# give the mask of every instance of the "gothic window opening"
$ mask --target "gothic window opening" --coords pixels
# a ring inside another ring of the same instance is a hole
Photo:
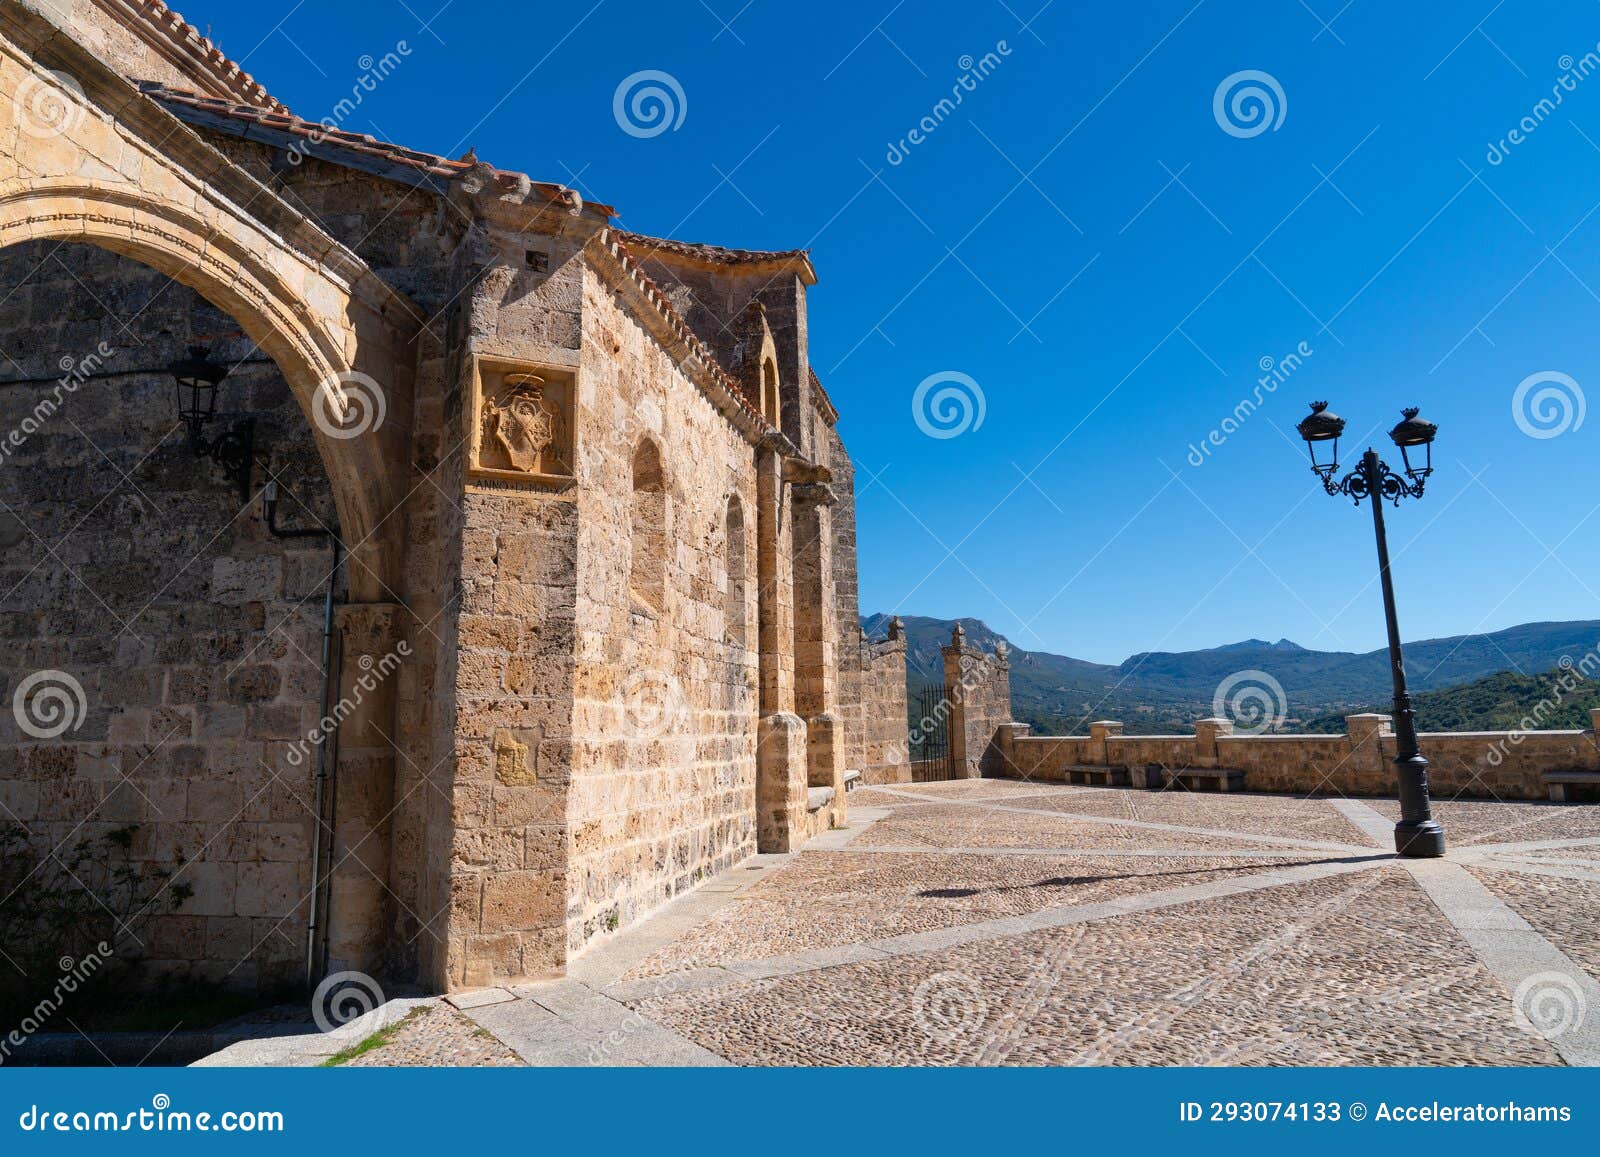
[[[665,480],[659,451],[653,442],[647,439],[640,442],[633,456],[632,471],[630,589],[633,596],[652,612],[663,608],[667,549]]]
[[[728,641],[742,647],[748,647],[747,628],[747,567],[744,516],[740,500],[736,494],[729,499],[726,518],[726,557],[727,579],[726,602],[726,632]]]

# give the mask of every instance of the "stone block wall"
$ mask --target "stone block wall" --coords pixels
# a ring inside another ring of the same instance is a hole
[[[9,358],[0,367],[0,436],[24,432],[0,457],[0,565],[0,812],[41,849],[135,824],[131,861],[194,889],[190,900],[136,930],[152,972],[173,978],[271,990],[297,981],[303,970],[313,822],[310,806],[317,750],[297,744],[320,716],[322,609],[331,556],[325,539],[276,540],[217,468],[186,448],[167,365],[203,339],[231,370],[219,409],[250,412],[257,420],[258,451],[281,484],[280,519],[291,526],[334,525],[330,490],[307,423],[276,366],[240,336],[232,319],[162,273],[108,251],[84,245],[33,242],[0,250],[0,329]],[[18,683],[41,671],[61,671],[83,688],[82,724],[50,739],[24,733],[10,708]],[[60,408],[38,418],[41,401]]]
[[[741,271],[725,266],[712,266],[637,243],[632,248],[636,259],[698,336],[716,353],[722,365],[739,375],[756,351],[749,348],[746,310],[759,303],[775,343],[783,398],[780,426],[793,443],[806,455],[815,457],[813,408],[808,358],[808,329],[805,285],[794,271],[756,263]]]
[[[115,68],[233,98],[265,95],[178,45],[175,68],[143,68],[148,52],[95,17],[75,31],[49,22],[91,12],[87,0],[67,0],[48,17],[8,7],[0,65],[11,88],[39,64],[82,80],[97,111],[49,142],[0,131],[0,176],[94,175],[73,193],[15,201],[3,225],[11,239],[60,232],[135,253],[199,286],[232,316],[175,294],[174,323],[148,335],[130,323],[157,308],[122,309],[117,269],[89,275],[152,358],[103,398],[97,374],[82,394],[98,409],[78,423],[98,457],[42,431],[14,482],[23,535],[36,506],[98,528],[95,547],[67,546],[59,560],[117,587],[101,606],[160,621],[143,650],[97,622],[86,598],[45,565],[15,576],[0,658],[80,664],[92,703],[83,738],[44,752],[0,733],[0,792],[22,812],[54,825],[102,803],[108,816],[149,818],[105,773],[114,748],[143,758],[159,723],[189,730],[147,807],[180,806],[187,828],[133,852],[152,863],[182,862],[196,890],[181,918],[269,920],[285,947],[252,945],[249,984],[301,976],[306,901],[316,894],[307,857],[334,863],[324,966],[460,987],[556,973],[576,951],[765,843],[795,845],[843,817],[842,771],[877,743],[861,680],[889,661],[855,646],[854,501],[830,487],[850,466],[807,361],[807,260],[800,254],[743,254],[681,246],[659,279],[724,365],[716,368],[607,231],[605,207],[484,164],[414,166],[362,141],[315,141],[321,160],[285,154],[290,129],[167,90],[135,97]],[[197,546],[216,512],[183,491],[201,466],[184,454],[132,455],[172,396],[163,370],[203,322],[213,356],[241,362],[233,379],[280,471],[285,521],[301,526],[299,501],[346,515],[348,597],[336,615],[346,662],[336,693],[351,694],[390,651],[406,650],[341,727],[335,816],[312,816],[310,752],[289,756],[321,714],[319,542],[271,539],[248,516]],[[19,295],[3,330],[17,362],[80,339],[87,307],[59,294],[50,314]],[[306,413],[336,376],[374,385],[388,417],[352,437],[307,437]],[[259,925],[187,923],[162,936],[157,956],[202,979]],[[756,320],[783,381],[773,433],[728,394]],[[554,402],[535,375],[503,369],[491,388],[479,370],[490,359],[553,372]],[[479,436],[492,426],[511,468],[485,469]],[[183,490],[179,526],[153,526],[150,509]],[[638,453],[651,440],[650,494],[640,499]],[[830,787],[832,805],[811,809],[806,790]],[[158,564],[187,556],[199,562],[165,576]],[[877,714],[904,714],[885,691]],[[37,334],[31,314],[62,328]],[[241,325],[268,356],[233,335]]]
[[[576,616],[577,648],[569,885],[570,949],[573,953],[753,852],[756,840],[757,500],[753,448],[686,376],[607,284],[591,269],[583,282],[585,355],[578,416],[580,537]],[[657,605],[644,604],[630,589],[632,459],[643,438],[658,447],[665,479],[667,562],[663,595]],[[743,548],[729,542],[730,503],[740,512],[734,527]],[[729,599],[743,596],[742,628]],[[730,559],[743,560],[744,574],[730,575]]]
[[[569,792],[575,770],[573,696],[577,682],[579,507],[573,490],[473,477],[464,459],[460,464],[459,539],[443,545],[460,553],[458,597],[445,608],[454,621],[453,717],[450,721],[451,801],[447,983],[458,988],[557,974],[566,966],[570,851]],[[475,357],[507,357],[572,368],[579,362],[583,264],[578,243],[564,238],[519,236],[485,231],[470,236],[459,252],[454,276],[461,302],[447,334],[455,453],[461,454],[476,421]],[[546,270],[530,269],[523,252],[533,242],[550,255]]]

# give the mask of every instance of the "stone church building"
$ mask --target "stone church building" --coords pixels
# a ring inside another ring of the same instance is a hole
[[[0,0],[0,693],[0,819],[44,854],[110,830],[130,831],[126,854],[181,881],[183,900],[139,913],[140,952],[159,974],[270,990],[348,968],[448,988],[554,974],[596,942],[755,851],[787,851],[845,818],[847,773],[896,779],[906,737],[904,642],[867,642],[858,628],[853,472],[834,407],[808,360],[808,291],[818,276],[804,251],[756,252],[624,233],[607,205],[471,156],[449,160],[298,118],[160,0]]]

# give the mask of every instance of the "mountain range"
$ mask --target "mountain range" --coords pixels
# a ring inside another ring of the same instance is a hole
[[[1034,727],[1035,734],[1083,734],[1089,720],[1119,719],[1130,733],[1188,733],[1197,719],[1213,714],[1218,687],[1241,672],[1266,672],[1282,689],[1283,730],[1296,730],[1312,722],[1388,703],[1391,691],[1387,649],[1360,653],[1311,650],[1287,640],[1250,639],[1202,650],[1136,653],[1119,664],[1103,664],[1010,645],[1013,715]],[[1549,672],[1565,658],[1575,663],[1600,646],[1600,620],[1528,623],[1494,632],[1406,642],[1408,684],[1415,693],[1467,684],[1506,672]],[[908,647],[907,680],[910,689],[943,682],[941,652],[958,620],[970,643],[990,651],[1002,637],[980,620],[904,616]],[[885,637],[891,615],[863,616],[862,627],[874,639]]]

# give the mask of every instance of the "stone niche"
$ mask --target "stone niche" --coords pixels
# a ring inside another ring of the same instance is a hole
[[[576,390],[576,369],[493,357],[474,357],[466,423],[470,436],[469,474],[475,479],[563,488],[573,483],[575,455],[573,419]]]

